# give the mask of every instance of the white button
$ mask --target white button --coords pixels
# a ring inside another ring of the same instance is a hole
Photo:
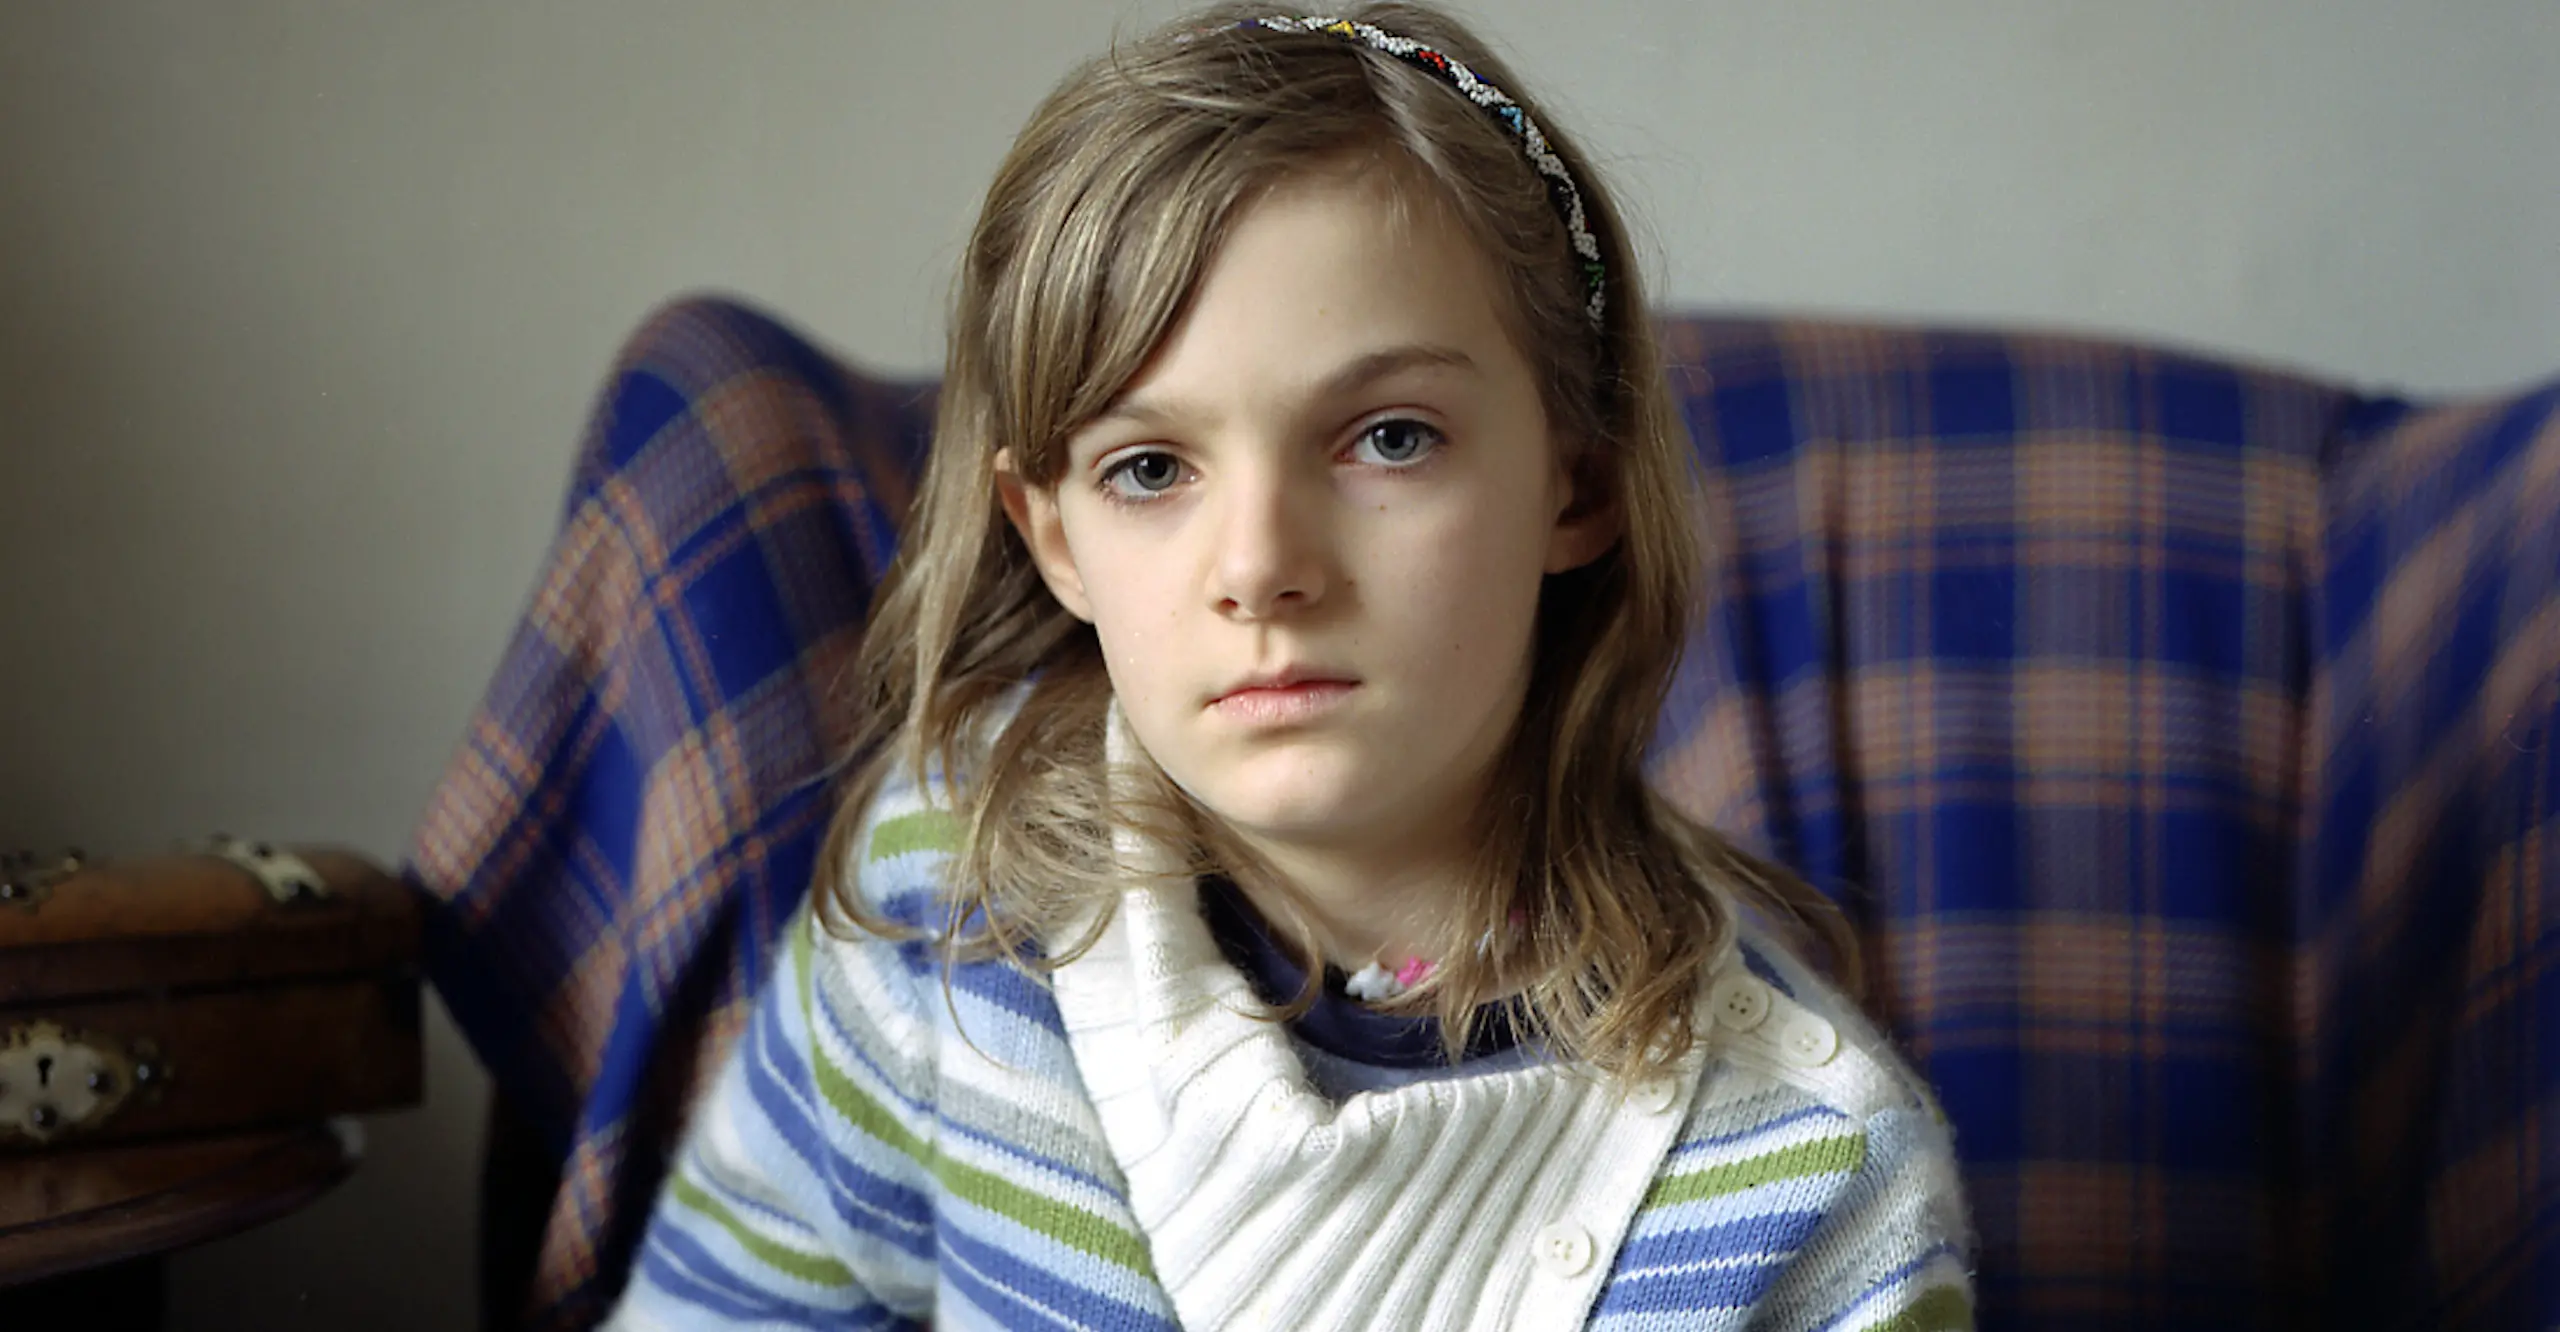
[[[1559,1222],[1543,1228],[1533,1240],[1533,1257],[1538,1266],[1557,1277],[1574,1277],[1589,1269],[1593,1255],[1593,1246],[1588,1232],[1569,1222]]]
[[[1753,976],[1738,974],[1727,977],[1717,985],[1711,1001],[1715,1018],[1720,1024],[1737,1031],[1748,1031],[1757,1027],[1766,1019],[1771,1005],[1768,988]]]
[[[1679,1084],[1668,1078],[1649,1081],[1635,1088],[1631,1099],[1636,1106],[1648,1114],[1660,1115],[1668,1112],[1677,1104],[1680,1090]]]
[[[1785,1062],[1800,1067],[1814,1067],[1827,1063],[1838,1051],[1838,1036],[1832,1024],[1810,1013],[1797,1013],[1787,1020],[1778,1034],[1777,1045],[1780,1056]]]

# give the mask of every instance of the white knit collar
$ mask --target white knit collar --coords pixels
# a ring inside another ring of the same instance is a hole
[[[1312,1089],[1287,1035],[1220,950],[1198,911],[1196,887],[1169,873],[1170,887],[1132,886],[1093,950],[1055,972],[1055,994],[1080,1071],[1164,1285],[1187,1328],[1578,1327],[1694,1091],[1695,1071],[1646,1104],[1636,1104],[1590,1070],[1547,1063],[1357,1094],[1337,1105]],[[1166,850],[1125,832],[1116,849],[1142,872],[1177,868]],[[1114,763],[1134,761],[1136,746],[1115,706],[1109,752]],[[1574,1253],[1582,1262],[1530,1261],[1534,1253]]]

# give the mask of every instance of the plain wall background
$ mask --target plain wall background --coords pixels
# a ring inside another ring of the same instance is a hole
[[[0,845],[145,851],[219,827],[282,840],[337,840],[393,862],[494,663],[546,544],[579,423],[618,342],[657,301],[690,289],[744,294],[880,370],[930,370],[950,267],[977,199],[1014,128],[1072,59],[1173,7],[1098,0],[939,4],[387,3],[9,3],[0,10]],[[2414,393],[2474,391],[2560,372],[2560,6],[2548,0],[2253,2],[1611,0],[1572,7],[1487,0],[1469,7],[1560,120],[1597,151],[1655,243],[1664,302],[2062,326],[2156,338]],[[299,1215],[176,1261],[174,1326],[184,1329],[460,1329],[471,1322],[471,1199],[484,1085],[438,1012],[426,1110],[371,1122],[372,1155],[352,1183]]]

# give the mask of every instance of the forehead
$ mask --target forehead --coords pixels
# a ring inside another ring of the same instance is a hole
[[[1313,396],[1355,364],[1387,359],[1414,373],[1473,375],[1494,383],[1529,385],[1529,368],[1510,335],[1496,273],[1466,231],[1427,190],[1403,189],[1386,173],[1327,170],[1288,178],[1242,203],[1181,317],[1114,403],[1115,414],[1283,406]]]

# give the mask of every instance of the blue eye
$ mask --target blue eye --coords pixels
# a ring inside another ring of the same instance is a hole
[[[1355,456],[1365,451],[1369,455],[1361,460],[1391,467],[1410,466],[1433,452],[1443,441],[1441,433],[1429,425],[1410,419],[1391,419],[1375,423],[1362,432],[1355,446]]]
[[[1106,496],[1126,502],[1144,502],[1170,489],[1182,479],[1182,464],[1168,453],[1149,451],[1133,454],[1113,464],[1102,473],[1101,482]]]

